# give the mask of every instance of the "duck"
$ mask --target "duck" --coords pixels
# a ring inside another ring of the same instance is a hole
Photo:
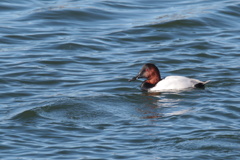
[[[202,81],[195,79],[190,78],[183,76],[168,76],[163,79],[161,77],[159,69],[157,68],[155,64],[149,63],[145,64],[144,64],[138,75],[129,80],[130,82],[141,78],[145,78],[146,80],[142,82],[141,87],[142,90],[145,91],[149,92],[153,92],[170,91],[183,90],[191,88],[200,88],[204,89],[206,84],[210,81]]]

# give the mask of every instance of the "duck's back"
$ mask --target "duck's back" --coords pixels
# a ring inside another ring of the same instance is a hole
[[[204,83],[198,80],[189,78],[182,76],[169,76],[164,79],[163,79],[156,84],[154,88],[149,89],[149,91],[153,91],[170,90],[180,90],[188,88],[192,88],[193,87],[197,84],[200,83]]]

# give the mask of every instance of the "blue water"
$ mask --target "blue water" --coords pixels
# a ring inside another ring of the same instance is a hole
[[[6,160],[25,159],[130,159],[138,160],[169,159],[239,159],[240,155],[240,82],[240,44],[240,2],[236,0],[180,0],[163,1],[123,0],[116,1],[110,0],[85,0],[81,1],[73,0],[34,0],[30,1],[24,0],[3,0],[0,4],[0,83],[1,87],[0,92],[1,101],[0,110],[0,132],[1,136],[0,149],[0,159]],[[185,91],[150,94],[142,92],[139,87],[142,81],[128,82],[129,79],[136,75],[144,63],[153,63],[158,66],[163,77],[170,75],[179,75],[197,79],[204,81],[211,80],[205,89],[190,89]]]

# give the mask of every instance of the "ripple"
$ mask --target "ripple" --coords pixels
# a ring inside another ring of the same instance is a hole
[[[111,19],[112,16],[108,16],[114,14],[110,12],[102,9],[94,8],[86,8],[80,7],[66,8],[63,6],[58,6],[60,7],[44,8],[35,10],[30,14],[27,16],[23,18],[21,18],[21,21],[34,20],[44,20],[44,19],[48,20],[59,21],[59,20],[64,21],[71,21],[75,20],[84,21],[90,22],[88,21],[95,21],[106,20]]]
[[[109,101],[110,99],[114,101],[120,101],[119,99],[114,97],[109,96],[111,97],[99,96],[101,97],[87,97],[83,98],[67,99],[59,100],[55,102],[42,106],[36,107],[29,110],[25,110],[20,112],[13,116],[13,119],[28,121],[34,119],[32,118],[38,119],[39,117],[47,119],[50,119],[54,121],[75,121],[83,123],[85,122],[88,123],[105,123],[112,120],[113,119],[118,119],[120,115],[121,116],[125,116],[129,115],[127,113],[123,113],[122,111],[126,112],[121,108],[117,108],[117,106],[113,107]]]
[[[9,11],[14,12],[23,10],[27,8],[24,4],[25,2],[18,3],[14,2],[14,3],[3,2],[0,6],[1,13],[2,12],[4,12]]]
[[[231,16],[229,17],[234,16],[239,17],[240,13],[239,15],[239,10],[240,6],[238,5],[231,5],[224,8],[225,9],[220,10],[220,14],[221,13]]]
[[[156,24],[151,25],[151,27],[162,28],[169,28],[174,27],[172,28],[179,27],[184,27],[189,28],[198,26],[197,27],[205,26],[205,24],[199,20],[189,19],[190,20],[186,19],[182,19],[180,20],[172,20],[169,22],[167,22]]]
[[[183,148],[187,150],[210,150],[218,152],[223,152],[221,153],[228,152],[238,152],[239,145],[238,143],[239,139],[235,136],[237,135],[219,135],[215,137],[209,137],[196,139],[192,139],[184,140],[181,142],[177,144],[177,147]],[[236,141],[232,140],[235,139]]]

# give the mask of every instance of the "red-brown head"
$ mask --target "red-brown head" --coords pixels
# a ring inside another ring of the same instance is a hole
[[[136,80],[140,78],[146,78],[147,80],[145,82],[149,83],[154,85],[160,81],[161,79],[160,73],[158,69],[154,64],[148,63],[144,65],[137,76],[132,78],[132,79],[128,81],[131,81]]]

